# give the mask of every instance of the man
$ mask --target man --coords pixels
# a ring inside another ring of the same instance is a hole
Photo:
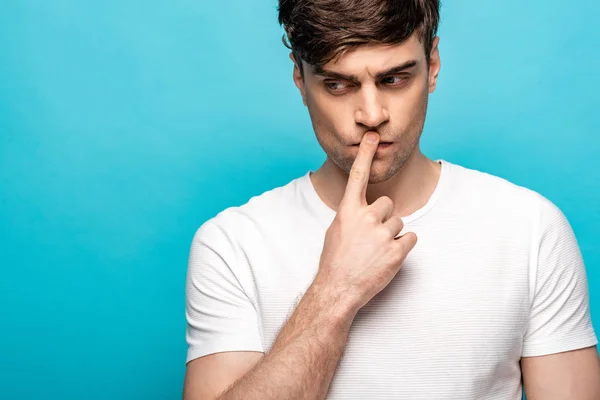
[[[279,19],[285,29],[294,62],[294,80],[311,117],[315,134],[328,158],[319,169],[254,198],[242,206],[228,208],[201,226],[192,242],[187,283],[188,352],[184,399],[461,399],[520,399],[523,386],[529,400],[600,400],[600,370],[596,336],[590,320],[586,274],[578,245],[566,218],[556,206],[537,193],[496,177],[441,160],[431,161],[420,151],[419,140],[424,124],[429,94],[435,90],[440,69],[437,32],[439,0],[280,0]]]

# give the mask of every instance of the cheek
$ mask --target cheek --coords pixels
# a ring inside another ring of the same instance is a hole
[[[424,114],[426,109],[428,96],[427,93],[427,86],[420,82],[416,83],[407,91],[402,95],[393,97],[390,101],[391,107],[390,112],[392,120],[395,120],[395,125],[407,127],[407,128],[415,124],[420,124],[420,121],[424,118]]]
[[[345,104],[334,99],[327,98],[324,96],[307,96],[307,106],[316,134],[323,137],[327,136],[331,139],[338,140],[341,136],[353,133],[354,121],[348,102]]]

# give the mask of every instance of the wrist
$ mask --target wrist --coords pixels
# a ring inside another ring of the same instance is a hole
[[[332,319],[334,323],[344,326],[351,324],[361,305],[359,297],[354,291],[339,286],[328,283],[316,278],[308,289],[306,293],[311,300],[315,305],[316,309],[320,311],[328,318]]]

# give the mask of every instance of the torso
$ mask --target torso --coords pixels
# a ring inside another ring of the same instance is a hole
[[[497,399],[521,399],[521,377],[519,364],[530,304],[529,268],[531,249],[531,225],[528,221],[528,202],[534,201],[528,191],[491,176],[445,163],[438,187],[427,206],[405,219],[405,231],[415,231],[419,241],[390,285],[361,310],[354,320],[345,351],[331,385],[328,399],[458,399],[462,400]],[[335,214],[319,201],[307,175],[269,195],[289,197],[288,204],[269,208],[266,220],[246,218],[239,226],[239,239],[251,269],[241,273],[241,281],[258,311],[261,337],[266,351],[272,346],[281,328],[317,272],[325,232]],[[251,201],[247,207],[249,213],[258,212],[270,202]]]

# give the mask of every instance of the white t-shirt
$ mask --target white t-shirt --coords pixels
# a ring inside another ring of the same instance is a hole
[[[353,323],[345,351],[331,385],[328,399],[445,399],[470,400],[493,399],[521,399],[521,375],[519,362],[521,357],[544,355],[597,345],[597,340],[590,318],[586,273],[578,245],[568,221],[559,209],[540,194],[497,177],[441,160],[442,172],[436,189],[425,206],[404,219],[405,230],[417,233],[418,242],[389,286],[359,312]],[[254,197],[242,206],[228,208],[206,222],[198,229],[191,245],[186,292],[188,361],[212,353],[232,351],[269,351],[283,325],[316,274],[325,233],[336,214],[317,195],[308,173],[287,184]]]

